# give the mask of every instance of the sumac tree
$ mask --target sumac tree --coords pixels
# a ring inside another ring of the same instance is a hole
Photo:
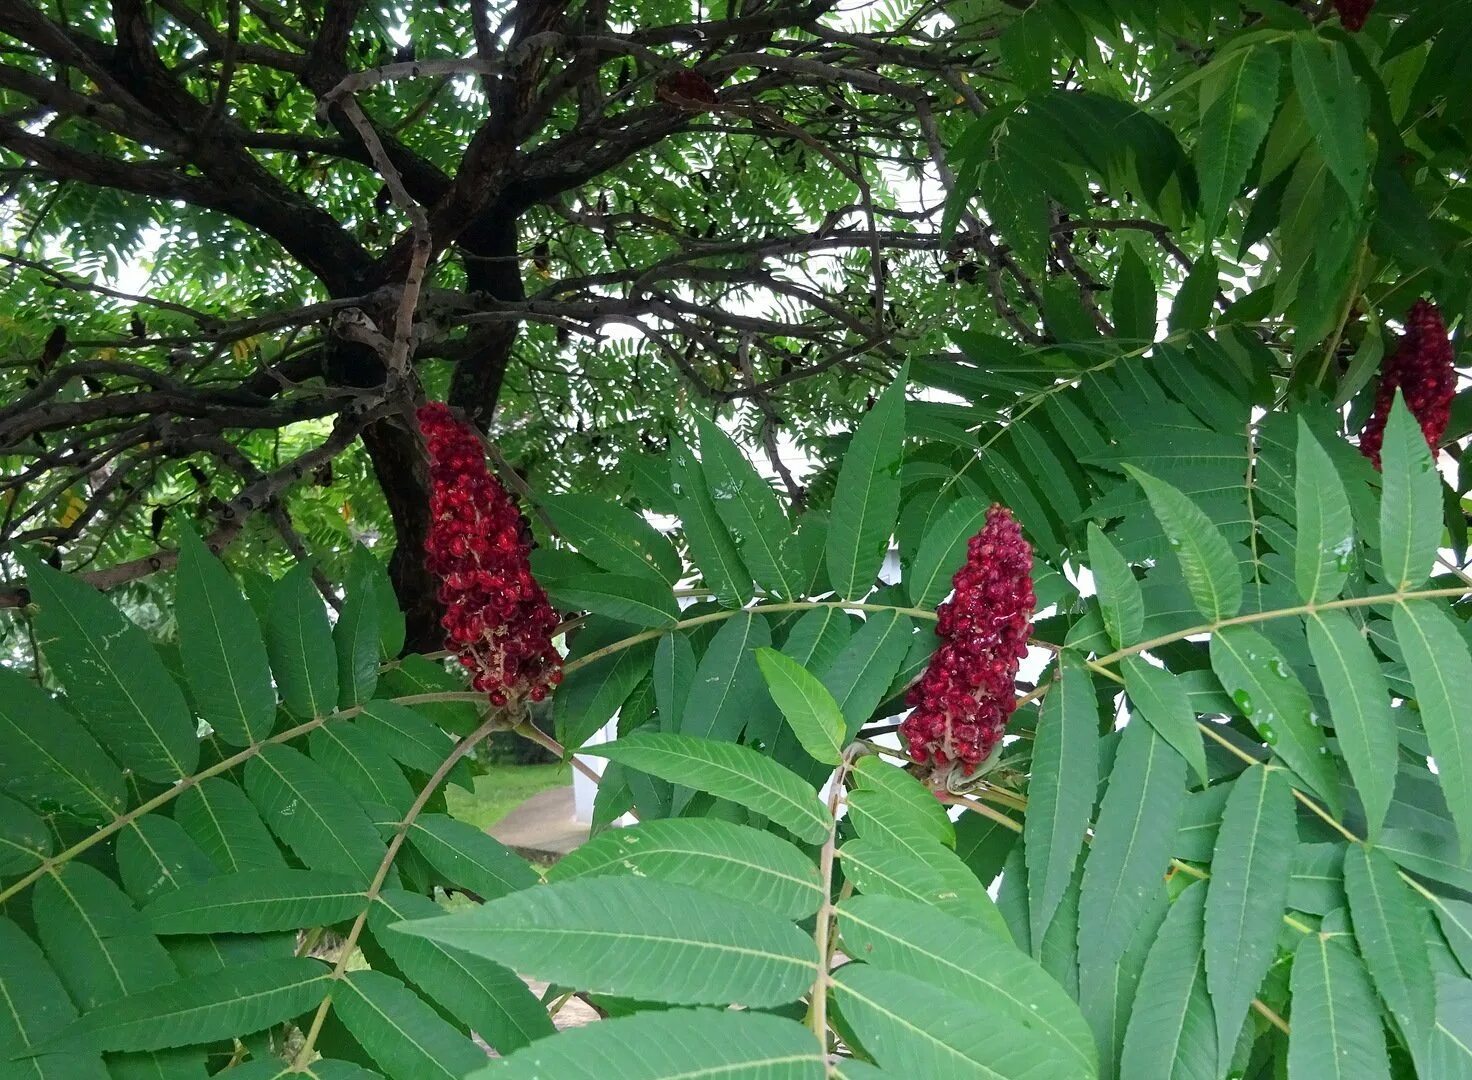
[[[209,14],[170,1],[79,12],[0,4],[6,164],[37,250],[11,255],[23,358],[5,369],[6,549],[14,630],[0,706],[0,1076],[735,1078],[739,1080],[1444,1077],[1472,1076],[1472,667],[1464,469],[1469,414],[1457,364],[1468,304],[1467,106],[1452,75],[1472,62],[1468,3],[1212,4],[1119,0],[671,12],[472,4],[464,23],[433,5],[305,11],[248,0]],[[599,776],[593,838],[543,869],[448,813],[445,785],[470,782],[476,748],[498,730],[518,733]],[[198,243],[189,273],[157,272],[147,303],[211,359],[168,361],[153,321],[90,338],[136,302],[84,271],[112,227],[165,253]],[[586,328],[633,318],[667,363],[656,378],[617,341],[506,398],[477,377],[552,364],[528,322]],[[396,555],[308,528],[329,465],[389,509]],[[577,443],[562,428],[607,398],[659,445]],[[186,477],[219,493],[216,521],[150,520]],[[553,283],[543,297],[485,287],[523,248]],[[722,154],[752,162],[775,137],[793,142],[738,185],[707,176]],[[414,54],[350,60],[371,28],[413,35]],[[674,225],[660,199],[711,201],[712,237]],[[810,475],[781,476],[776,432],[807,440]],[[237,309],[242,283],[274,283],[282,317]],[[552,1014],[576,993],[600,1019],[559,1033]],[[239,246],[235,266],[189,230],[207,219]],[[312,116],[321,131],[262,131],[261,115]],[[84,215],[80,184],[128,196]],[[79,306],[58,332],[50,304],[64,286]],[[265,235],[301,268],[264,267]],[[242,515],[276,530],[232,545]],[[821,270],[817,253],[842,240],[841,270]]]

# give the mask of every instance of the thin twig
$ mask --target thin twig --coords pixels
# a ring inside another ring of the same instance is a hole
[[[394,203],[409,216],[411,243],[410,260],[397,307],[392,345],[385,359],[388,368],[390,394],[406,386],[409,380],[408,365],[413,322],[432,249],[432,237],[429,219],[423,208],[408,192],[402,177],[390,158],[373,126],[354,97],[346,94],[338,103],[347,118],[359,135],[370,158],[389,189]]]
[[[561,759],[569,756],[566,748],[555,739],[539,729],[528,720],[514,729],[515,733],[542,747]],[[575,753],[571,755],[572,766],[597,785],[602,782],[602,775],[581,761]]]

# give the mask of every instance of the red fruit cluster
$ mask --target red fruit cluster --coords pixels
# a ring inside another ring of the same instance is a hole
[[[679,70],[661,77],[656,84],[657,95],[665,101],[691,111],[704,111],[719,100],[714,89],[704,76],[694,70]]]
[[[429,451],[431,484],[431,521],[426,546],[427,566],[439,579],[438,597],[445,609],[442,620],[448,646],[471,673],[472,686],[499,707],[520,699],[543,700],[551,687],[561,681],[561,658],[550,639],[559,619],[531,573],[528,560],[530,547],[523,535],[523,521],[515,504],[487,469],[483,448],[474,430],[453,415],[445,404],[431,403],[419,408],[417,418]]]
[[[1032,551],[1010,511],[995,504],[988,511],[983,529],[969,541],[968,561],[953,577],[954,596],[938,608],[937,635],[944,639],[920,681],[910,691],[906,701],[915,708],[901,726],[913,760],[943,769],[955,762],[969,776],[999,742],[1016,702],[1014,682],[1019,662],[1026,653],[1035,598],[1031,579]]]
[[[1447,427],[1457,379],[1454,364],[1454,353],[1440,313],[1434,304],[1418,299],[1405,320],[1405,334],[1382,369],[1374,410],[1360,437],[1359,448],[1379,469],[1384,432],[1396,391],[1400,390],[1412,414],[1418,421],[1430,447],[1435,452]]]
[[[1357,32],[1362,29],[1368,16],[1375,4],[1375,0],[1334,0],[1334,6],[1339,15],[1343,27],[1352,32]]]

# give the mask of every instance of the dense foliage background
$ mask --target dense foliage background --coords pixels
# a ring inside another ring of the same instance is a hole
[[[4,186],[0,529],[6,663],[0,675],[0,1076],[460,1077],[485,1066],[502,1077],[1291,1077],[1472,1077],[1472,767],[1465,449],[1472,411],[1460,390],[1435,446],[1397,397],[1377,469],[1356,446],[1414,301],[1434,303],[1458,347],[1469,307],[1468,146],[1472,4],[1378,0],[1361,30],[1330,3],[1147,0],[690,6],[544,3],[0,3],[0,172]],[[490,463],[527,510],[535,575],[564,614],[565,679],[545,703],[496,709],[443,660],[436,585],[424,562],[430,478],[413,407],[445,399],[486,434]],[[979,772],[907,769],[892,732],[936,645],[935,616],[992,501],[1011,507],[1035,553],[1033,652],[1006,742]],[[545,872],[447,813],[444,785],[468,782],[475,747],[504,730],[566,755],[616,717],[620,739],[604,745],[595,838]],[[556,1035],[551,1013],[574,993],[605,1019]],[[892,549],[901,580],[877,580]],[[551,984],[541,1000],[513,972]]]

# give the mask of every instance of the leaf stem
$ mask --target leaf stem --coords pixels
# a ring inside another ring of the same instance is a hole
[[[1306,604],[1240,615],[1195,626],[1153,638],[1115,651],[1099,658],[1091,663],[1107,666],[1127,657],[1195,636],[1209,634],[1226,627],[1264,622],[1278,618],[1308,615],[1322,611],[1402,603],[1414,599],[1461,598],[1468,594],[1467,586],[1419,590],[1399,590],[1395,592]]]
[[[1293,796],[1299,803],[1344,837],[1347,842],[1364,845],[1365,840],[1343,825],[1313,799],[1297,788],[1290,785]],[[1239,759],[1252,764],[1263,764],[1258,759],[1248,754],[1213,730],[1211,726],[1198,721],[1198,727]],[[1398,868],[1397,875],[1414,891],[1433,904],[1439,903],[1437,895],[1423,885],[1413,876]],[[1266,764],[1266,768],[1277,768],[1281,766]]]
[[[919,608],[872,604],[850,601],[802,601],[772,604],[751,608],[738,608],[709,613],[680,621],[670,626],[646,631],[621,639],[569,662],[564,667],[564,672],[569,674],[600,659],[646,641],[655,640],[672,631],[687,629],[745,614],[784,613],[829,608],[881,613],[891,612],[933,622],[939,618],[934,611]]]
[[[976,799],[954,794],[949,792],[937,790],[936,796],[940,801],[950,805],[956,805],[987,818],[1016,833],[1021,833],[1023,826],[1011,818]]]
[[[314,730],[330,719],[352,716],[361,711],[361,707],[353,707],[325,717],[319,717],[255,743],[196,774],[181,779],[178,783],[100,827],[65,850],[44,860],[32,871],[0,891],[0,904],[22,891],[36,880],[129,825],[139,818],[163,806],[204,780],[228,771],[259,753],[265,746],[289,741]]]
[[[0,904],[23,891],[40,878],[126,827],[139,818],[164,806],[203,780],[225,773],[255,756],[267,745],[284,743],[310,733],[330,720],[350,718],[362,712],[362,706],[354,706],[326,716],[317,717],[251,745],[197,773],[181,779],[178,783],[100,827],[61,852],[44,860],[30,872],[0,890]],[[652,640],[671,630],[688,628],[755,611],[777,613],[826,608],[839,608],[877,613],[892,612],[930,621],[937,620],[935,612],[922,609],[844,601],[808,601],[775,604],[757,608],[745,608],[716,612],[684,620],[670,628],[645,632],[618,641],[568,663],[564,670],[570,673],[599,659],[647,640]],[[438,691],[382,699],[408,706],[423,704],[458,702],[485,703],[485,694],[473,691]],[[574,759],[574,765],[595,781],[599,774]],[[501,720],[498,714],[486,722],[493,723]]]
[[[828,1052],[827,1026],[827,995],[829,991],[835,909],[832,897],[833,869],[837,840],[837,818],[843,795],[844,783],[858,747],[850,747],[832,778],[828,800],[830,828],[820,853],[819,869],[823,900],[816,917],[814,936],[818,957],[817,969],[810,994],[808,1020],[825,1056]]]
[[[1265,1004],[1260,999],[1252,998],[1251,1007],[1275,1027],[1286,1034],[1292,1034],[1289,1025],[1284,1018]]]
[[[562,744],[527,721],[514,729],[516,734],[535,743],[561,759],[570,756]],[[571,760],[573,767],[594,783],[599,784],[602,780],[601,775],[573,754]]]

